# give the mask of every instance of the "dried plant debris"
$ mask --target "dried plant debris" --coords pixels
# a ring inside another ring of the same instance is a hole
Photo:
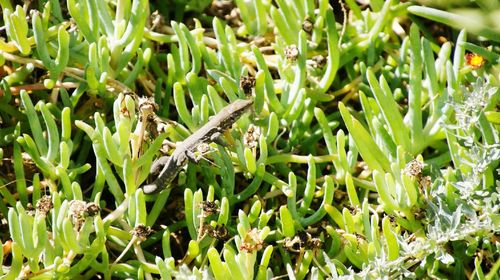
[[[44,195],[37,201],[36,208],[40,213],[41,215],[46,216],[54,206],[52,201],[52,197],[49,195]]]
[[[286,46],[284,50],[284,54],[285,56],[288,60],[293,62],[294,61],[298,59],[299,53],[298,49],[296,45],[289,45],[291,46]]]
[[[141,240],[146,240],[149,235],[153,233],[153,231],[150,227],[143,225],[137,225],[131,232],[132,234],[137,237]]]
[[[252,92],[252,90],[255,86],[255,78],[251,76],[242,76],[240,79],[240,86],[243,90],[246,95],[250,95]]]
[[[261,233],[258,229],[254,228],[249,231],[246,234],[243,239],[239,249],[246,252],[251,253],[262,250],[263,249],[264,241],[261,236],[260,233]]]
[[[218,206],[215,202],[207,201],[202,201],[199,206],[204,216],[207,217],[213,214],[220,212],[220,210]]]
[[[230,235],[228,231],[226,226],[217,224],[214,228],[213,226],[208,224],[203,224],[202,234],[207,234],[211,237],[222,241],[226,241],[230,239]]]

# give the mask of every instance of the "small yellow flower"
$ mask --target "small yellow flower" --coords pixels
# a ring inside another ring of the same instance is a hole
[[[484,57],[478,54],[472,53],[467,53],[465,56],[466,62],[471,68],[476,69],[480,68],[484,65],[486,61]]]

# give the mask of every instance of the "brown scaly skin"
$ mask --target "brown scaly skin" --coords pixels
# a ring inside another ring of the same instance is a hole
[[[200,144],[212,142],[217,138],[235,122],[250,108],[253,103],[253,100],[238,100],[223,108],[223,109],[214,116],[203,126],[183,141],[177,145],[177,148],[169,158],[162,157],[153,163],[153,168],[158,170],[158,166],[164,163],[164,166],[156,180],[152,184],[144,185],[143,188],[145,194],[150,194],[158,192],[167,187],[174,179],[190,158],[192,158],[193,153]]]

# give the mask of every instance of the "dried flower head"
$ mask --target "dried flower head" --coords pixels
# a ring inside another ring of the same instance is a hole
[[[165,19],[161,13],[157,10],[155,10],[150,16],[148,20],[148,25],[149,25],[151,30],[153,30],[157,27],[165,26]]]
[[[220,18],[224,18],[230,14],[232,10],[236,7],[234,2],[233,1],[225,0],[213,0],[207,11],[210,14],[216,16]]]
[[[256,147],[257,147],[258,141],[259,137],[260,139],[261,132],[260,127],[256,126],[255,126],[251,124],[248,128],[244,136],[244,143],[245,147],[252,149]]]
[[[202,211],[202,215],[205,217],[207,217],[211,215],[219,212],[220,210],[218,206],[215,202],[208,201],[204,201],[199,204],[199,206]]]
[[[26,152],[22,152],[21,154],[22,158],[22,162],[25,170],[31,173],[35,173],[39,172],[37,167],[31,156],[27,153]]]
[[[286,46],[284,50],[284,54],[287,59],[291,61],[295,61],[298,57],[299,53],[298,49],[296,45],[288,45],[290,46]]]
[[[316,250],[324,248],[324,242],[320,238],[314,237],[309,232],[304,230],[297,231],[297,235],[292,238],[287,237],[282,241],[284,246],[288,251],[295,252],[299,252],[304,249],[312,250]]]
[[[282,241],[283,243],[283,247],[287,250],[291,252],[295,252],[296,253],[303,249],[303,243],[300,237],[298,236],[294,236],[293,238],[287,237]]]
[[[222,241],[226,241],[229,240],[230,237],[228,229],[222,224],[218,224],[215,228],[214,233],[214,237]]]
[[[302,24],[302,29],[307,33],[311,33],[314,27],[314,25],[310,18],[310,17],[307,16]]]
[[[155,103],[153,97],[140,97],[139,100],[139,110],[141,113],[141,115],[148,115],[159,109],[159,105]]]
[[[37,202],[36,207],[40,214],[46,216],[53,207],[52,199],[51,196],[47,195],[43,195]]]
[[[130,233],[137,237],[141,240],[143,240],[147,239],[148,236],[154,232],[151,228],[151,227],[140,224],[141,225],[137,225]]]
[[[415,177],[419,177],[421,174],[424,167],[424,163],[416,159],[414,159],[409,162],[406,165],[403,171],[403,173],[409,176]]]
[[[214,227],[208,224],[204,224],[202,227],[202,232],[203,234],[207,234],[211,237],[222,241],[227,241],[230,237],[229,232],[226,227],[222,224],[218,224]]]
[[[316,237],[311,237],[306,243],[306,247],[307,249],[316,250],[323,249],[324,247],[324,243],[321,239]]]
[[[240,247],[240,250],[245,251],[250,253],[254,251],[258,251],[262,249],[264,241],[262,240],[260,236],[260,232],[257,228],[253,228],[248,232],[247,233],[242,241],[242,243]]]
[[[86,217],[92,217],[98,214],[100,210],[99,206],[93,202],[86,203],[85,201],[78,200],[74,200],[70,202],[69,212],[68,213],[71,218],[76,230],[80,230],[80,229],[84,222]]]
[[[248,95],[252,93],[252,89],[255,87],[255,83],[256,83],[255,77],[251,76],[242,76],[240,79],[240,86],[243,90],[246,95]]]
[[[327,61],[326,57],[322,55],[317,55],[313,57],[312,56],[312,60],[314,64],[314,67],[317,68],[321,69],[322,68],[326,65]]]
[[[25,209],[27,214],[31,216],[35,216],[35,209],[32,204],[33,203],[27,203],[27,205]]]
[[[86,215],[91,217],[95,216],[100,212],[100,208],[97,204],[93,202],[88,202],[90,203],[87,203],[85,207],[86,207],[85,211]]]
[[[80,230],[81,226],[82,226],[85,219],[86,202],[84,201],[78,200],[74,200],[70,202],[69,212],[68,213],[72,220],[72,222],[74,226],[77,231]]]

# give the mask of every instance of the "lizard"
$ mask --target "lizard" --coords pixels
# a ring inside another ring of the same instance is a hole
[[[157,172],[163,164],[163,168],[158,176],[152,184],[143,185],[144,194],[152,194],[160,191],[165,188],[171,183],[186,164],[188,159],[195,160],[194,151],[199,145],[212,142],[216,142],[223,132],[229,128],[252,106],[253,100],[246,100],[240,99],[231,103],[225,107],[214,116],[204,125],[188,137],[183,141],[177,144],[175,150],[170,157],[164,156],[159,158],[152,164],[150,173]]]

